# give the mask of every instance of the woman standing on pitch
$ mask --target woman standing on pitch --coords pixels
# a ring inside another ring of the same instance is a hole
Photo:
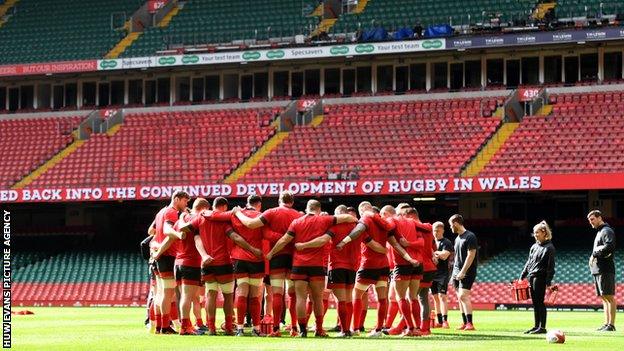
[[[525,265],[521,275],[521,279],[528,277],[530,288],[530,292],[534,309],[534,316],[535,324],[533,328],[525,332],[525,334],[545,334],[547,313],[544,301],[546,289],[551,289],[552,280],[555,273],[555,249],[552,243],[552,231],[546,222],[543,221],[534,226],[533,232],[536,242],[530,249],[528,261]]]

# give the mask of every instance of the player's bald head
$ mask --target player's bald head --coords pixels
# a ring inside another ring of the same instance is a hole
[[[396,212],[393,206],[389,205],[387,205],[381,208],[380,215],[383,217],[391,217],[395,215],[396,213]]]
[[[306,211],[309,213],[320,213],[321,209],[321,203],[317,200],[312,199],[310,200],[309,200],[306,207]]]
[[[371,203],[367,201],[364,201],[360,203],[358,207],[358,211],[360,214],[361,215],[366,212],[372,210],[372,205]]]
[[[210,205],[208,201],[204,198],[196,198],[193,203],[192,209],[197,212],[207,209],[209,209]]]
[[[348,210],[347,206],[343,205],[340,205],[336,207],[334,213],[335,215],[346,214],[348,213]]]

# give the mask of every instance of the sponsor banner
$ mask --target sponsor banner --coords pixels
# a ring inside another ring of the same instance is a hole
[[[154,57],[146,57],[127,59],[120,59],[98,60],[98,70],[109,70],[175,66],[196,65],[205,65],[227,63],[240,63],[245,62],[305,59],[383,54],[440,50],[445,50],[446,42],[444,38],[424,40],[353,44],[318,47],[292,48],[261,50],[255,50],[202,54],[174,55]]]
[[[84,61],[68,61],[44,63],[20,64],[0,66],[0,76],[13,76],[26,75],[49,74],[60,73],[83,72],[94,71],[98,70],[98,61],[94,60],[86,60]]]
[[[544,32],[517,33],[511,34],[488,35],[447,38],[446,45],[446,49],[501,47],[523,45],[548,44],[575,42],[595,41],[619,39],[624,39],[624,28],[609,28]]]
[[[0,202],[8,203],[23,202],[51,202],[149,200],[170,198],[177,189],[184,189],[193,197],[213,197],[217,196],[234,197],[245,197],[252,194],[277,197],[282,190],[289,190],[300,196],[378,195],[472,193],[493,192],[612,189],[624,189],[624,173],[613,173],[611,174],[567,174],[561,175],[486,177],[464,178],[425,178],[343,181],[319,181],[219,184],[186,184],[153,186],[75,188],[58,188],[7,190],[0,190]]]

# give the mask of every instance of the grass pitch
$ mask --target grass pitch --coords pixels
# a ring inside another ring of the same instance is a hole
[[[521,333],[532,326],[533,316],[531,311],[477,311],[474,315],[476,332],[459,332],[454,330],[461,318],[457,310],[449,314],[450,330],[434,329],[432,336],[416,338],[385,337],[381,339],[368,339],[364,337],[349,339],[339,339],[331,337],[327,339],[294,339],[285,335],[281,338],[271,338],[204,336],[150,335],[142,324],[145,315],[144,308],[15,308],[19,310],[27,309],[33,311],[34,315],[13,315],[12,336],[13,348],[20,350],[211,350],[253,351],[270,350],[344,351],[444,350],[514,350],[618,350],[624,346],[624,336],[620,330],[614,333],[602,333],[593,331],[602,324],[602,312],[549,312],[548,329],[560,329],[566,333],[566,344],[547,344],[544,335],[526,336]],[[336,319],[335,310],[329,310],[325,322],[326,329],[332,327]],[[376,311],[369,311],[366,326],[372,326],[376,318]]]

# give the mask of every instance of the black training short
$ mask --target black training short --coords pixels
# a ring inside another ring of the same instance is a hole
[[[270,283],[270,277],[269,275],[265,275],[263,278],[263,281],[264,285],[268,286],[272,285]]]
[[[234,279],[233,274],[233,268],[231,264],[224,265],[201,267],[202,282],[210,282],[215,281],[223,283],[232,281]]]
[[[243,260],[239,260],[235,259],[233,262],[233,271],[236,278],[244,277],[257,278],[262,278],[264,275],[264,261],[259,262],[255,262]]]
[[[310,282],[311,281],[325,280],[325,277],[327,274],[326,268],[321,266],[293,266],[290,275],[290,280],[302,280]]]
[[[175,257],[166,255],[162,255],[159,259],[155,261],[159,276],[162,278],[173,278],[174,270]]]
[[[601,274],[593,275],[595,288],[597,296],[604,296],[615,295],[615,273],[603,273]]]
[[[437,278],[432,281],[431,289],[431,293],[434,294],[447,294],[449,281],[449,276],[438,278]]]
[[[187,285],[191,285],[202,286],[201,271],[200,267],[195,267],[179,265],[175,265],[175,277],[176,281],[182,284]]]
[[[423,276],[423,269],[422,265],[417,266],[409,265],[398,265],[393,268],[392,274],[392,280],[397,281],[421,280]]]
[[[344,288],[353,287],[355,283],[356,277],[356,271],[342,268],[338,268],[329,271],[328,278],[328,288]]]
[[[366,269],[366,268],[358,270],[356,277],[356,282],[362,284],[366,285],[375,284],[379,281],[386,280],[387,282],[390,272],[388,267],[385,268],[373,269]]]
[[[292,256],[287,254],[282,254],[272,258],[269,262],[269,270],[270,274],[284,273],[290,271],[292,268]]]
[[[465,276],[462,280],[453,279],[453,285],[455,289],[456,290],[463,289],[467,290],[471,290],[473,283],[475,282],[476,276]]]

